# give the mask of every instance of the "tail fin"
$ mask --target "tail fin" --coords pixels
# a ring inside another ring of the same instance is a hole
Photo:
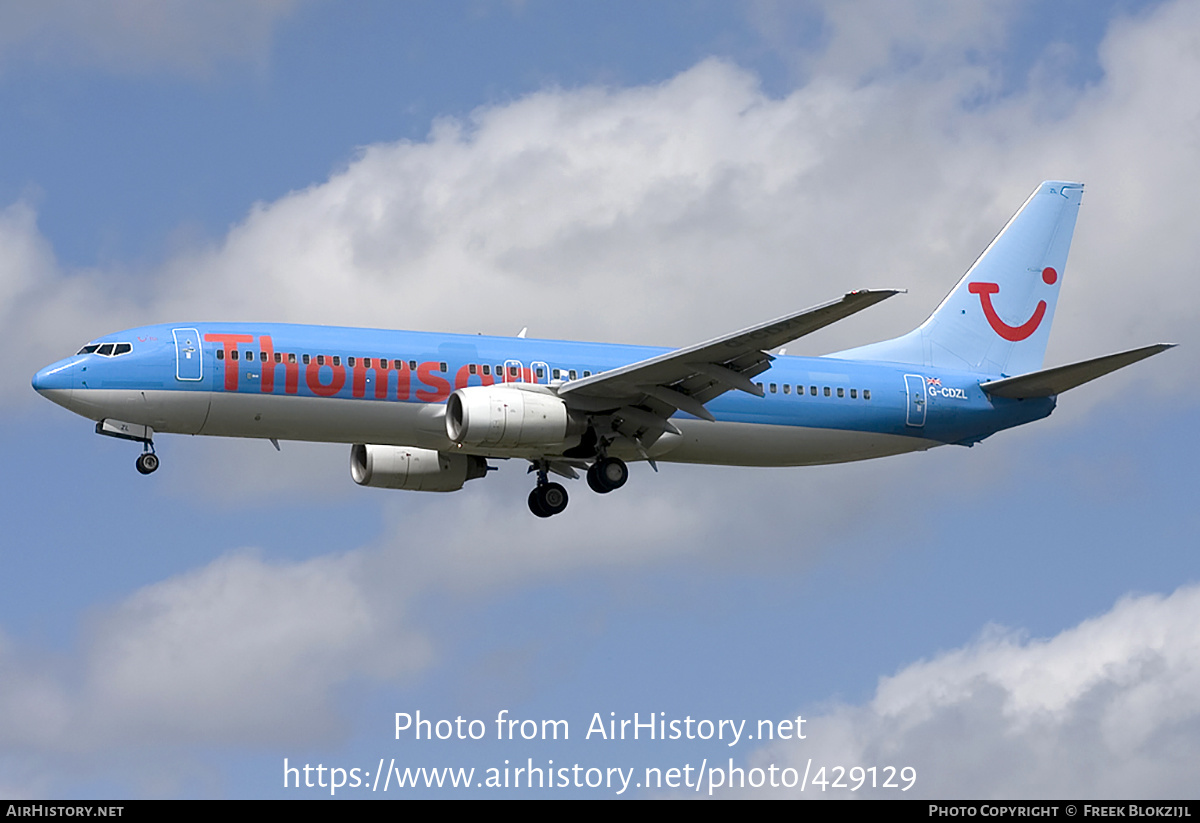
[[[918,329],[900,337],[829,355],[841,359],[885,361],[1002,375],[1022,375],[1041,368],[1083,190],[1082,184],[1047,180],[1038,187],[928,319]]]

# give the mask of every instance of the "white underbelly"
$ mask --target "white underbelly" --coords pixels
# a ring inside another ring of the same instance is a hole
[[[665,435],[650,451],[652,457],[668,462],[745,466],[803,466],[856,461],[929,449],[941,443],[929,439],[880,433],[776,425],[683,420],[674,422],[682,432],[681,436]]]

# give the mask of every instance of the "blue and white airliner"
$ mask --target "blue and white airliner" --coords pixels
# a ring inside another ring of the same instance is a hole
[[[144,475],[157,470],[156,432],[267,439],[350,443],[350,474],[360,485],[423,491],[453,491],[486,474],[493,459],[527,460],[538,478],[527,503],[540,518],[558,514],[567,507],[568,492],[548,475],[577,479],[582,470],[591,489],[603,495],[625,485],[630,460],[748,466],[800,466],[860,460],[917,451],[945,444],[973,445],[996,432],[1049,416],[1060,393],[1171,347],[1163,343],[1051,369],[1041,367],[1083,190],[1079,183],[1042,182],[922,326],[901,337],[819,357],[774,356],[770,351],[894,295],[896,290],[864,290],[693,346],[672,350],[595,343],[264,323],[181,323],[142,327],[102,337],[34,375],[33,386],[42,396],[97,423],[95,432],[142,443],[136,467]]]

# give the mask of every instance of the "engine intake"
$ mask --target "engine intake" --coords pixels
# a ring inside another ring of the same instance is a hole
[[[460,490],[466,481],[485,476],[487,472],[486,460],[479,456],[459,454],[446,454],[433,450],[414,447],[354,444],[351,450],[351,476],[358,485],[395,489],[447,492]]]
[[[581,435],[587,427],[582,416],[567,409],[565,402],[553,394],[507,386],[474,386],[460,389],[451,394],[447,402],[446,421],[447,436],[454,442],[468,446],[510,448],[538,446],[562,446],[567,439]]]

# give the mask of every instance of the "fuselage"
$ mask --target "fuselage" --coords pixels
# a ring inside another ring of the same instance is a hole
[[[39,392],[70,410],[96,421],[113,419],[150,427],[156,432],[233,437],[414,446],[441,451],[462,450],[446,436],[445,401],[456,388],[523,382],[551,387],[654,357],[668,349],[583,342],[279,324],[194,323],[143,327],[100,337],[75,355],[39,371],[32,382]],[[1055,399],[1010,400],[987,395],[979,384],[997,375],[927,369],[912,365],[818,357],[780,357],[757,378],[763,397],[732,390],[706,404],[714,423],[679,412],[671,419],[676,431],[662,435],[647,454],[655,460],[732,465],[791,466],[851,461],[925,449],[942,444],[973,444],[997,431],[1048,416]],[[530,452],[480,448],[472,452],[486,457],[533,456]]]

